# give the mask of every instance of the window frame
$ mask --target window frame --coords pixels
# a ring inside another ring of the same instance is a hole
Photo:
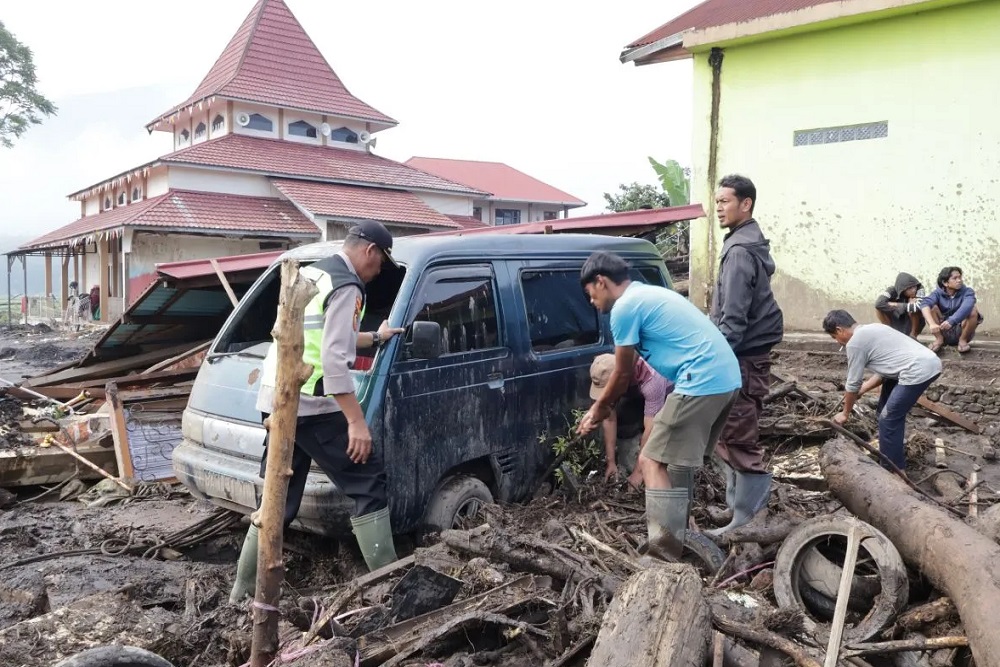
[[[212,121],[211,126],[211,131],[215,133],[221,130],[224,130],[226,124],[225,117],[221,114],[217,114]]]
[[[495,226],[505,226],[521,224],[521,209],[501,208],[494,209],[493,224]],[[516,222],[499,222],[500,214],[501,212],[508,213],[512,213],[516,214]]]
[[[242,129],[256,132],[270,134],[274,134],[274,121],[264,114],[257,112],[248,112],[249,119],[247,125]],[[266,128],[254,127],[255,118],[262,119],[268,123],[268,127]]]
[[[597,339],[591,343],[561,348],[552,347],[551,349],[537,350],[532,337],[528,298],[525,290],[524,273],[567,273],[574,277],[575,284],[579,287],[579,273],[582,265],[551,265],[533,266],[529,264],[520,266],[517,272],[517,286],[524,311],[525,333],[529,353],[535,357],[545,357],[570,352],[577,353],[580,349],[599,348],[606,344],[605,335],[604,317],[586,299],[586,294],[581,286],[579,292],[587,306],[593,313],[596,326]]]
[[[200,121],[196,127],[193,136],[195,140],[199,139],[207,135],[208,125],[204,121]]]
[[[320,136],[318,128],[307,121],[302,119],[298,119],[287,124],[287,136],[302,139],[317,140]]]
[[[360,144],[359,134],[350,128],[344,126],[332,129],[328,138],[330,142],[351,144],[356,145]],[[347,133],[345,139],[340,139],[335,136],[337,133],[342,131]]]

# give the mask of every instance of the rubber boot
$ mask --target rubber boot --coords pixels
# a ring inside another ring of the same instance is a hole
[[[726,483],[726,505],[729,510],[733,510],[735,505],[736,483],[736,472],[731,466],[724,462],[721,463],[725,475]]]
[[[646,501],[647,527],[648,537],[647,554],[672,562],[678,561],[683,553],[685,536],[687,528],[690,504],[688,488],[672,488],[670,489],[647,489],[645,493]]]
[[[688,495],[689,501],[693,501],[695,482],[695,474],[696,468],[688,466],[683,466],[672,464],[667,466],[669,480],[672,488],[681,488],[688,489]]]
[[[371,572],[397,560],[391,531],[389,507],[380,510],[358,517],[353,517],[351,521],[354,533],[365,561]]]
[[[259,528],[251,522],[240,553],[235,581],[229,598],[231,603],[238,603],[246,597],[255,595],[255,590],[257,570]]]
[[[767,503],[770,493],[772,475],[768,473],[749,473],[734,471],[735,479],[734,506],[733,519],[724,527],[707,531],[708,534],[716,537],[728,531],[747,524]]]

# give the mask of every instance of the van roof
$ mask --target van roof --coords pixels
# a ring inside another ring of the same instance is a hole
[[[590,234],[548,234],[502,235],[483,234],[470,236],[405,236],[394,239],[393,256],[399,263],[408,266],[417,266],[442,256],[490,258],[507,255],[520,257],[561,255],[584,256],[600,250],[624,254],[650,254],[659,257],[654,245],[644,239]],[[282,255],[280,259],[315,260],[333,255],[342,248],[342,240],[309,244],[292,249]]]

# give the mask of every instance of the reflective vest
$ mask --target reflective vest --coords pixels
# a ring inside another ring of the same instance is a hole
[[[314,283],[318,288],[318,292],[307,305],[304,312],[304,344],[303,361],[313,369],[311,376],[302,386],[301,393],[311,396],[325,395],[322,389],[322,357],[323,331],[328,301],[336,290],[349,285],[356,285],[360,291],[360,296],[354,305],[355,330],[364,316],[366,301],[364,285],[360,279],[347,265],[346,260],[338,254],[310,265],[299,269],[300,274]],[[276,387],[277,360],[277,344],[272,344],[269,348],[263,363],[261,383],[271,387]]]

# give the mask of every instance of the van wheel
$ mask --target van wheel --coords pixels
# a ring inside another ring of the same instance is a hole
[[[477,478],[466,475],[458,475],[445,481],[437,491],[428,506],[425,515],[424,523],[428,529],[438,531],[452,528],[473,518],[479,514],[483,505],[493,503],[493,497],[487,486]]]

